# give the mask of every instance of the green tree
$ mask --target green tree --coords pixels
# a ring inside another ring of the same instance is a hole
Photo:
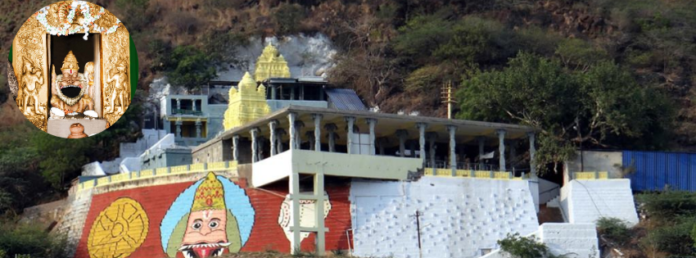
[[[651,88],[639,86],[628,72],[612,63],[606,62],[593,66],[586,72],[579,72],[566,69],[558,61],[526,53],[520,53],[517,57],[513,58],[505,69],[477,73],[463,83],[463,88],[457,93],[461,107],[460,118],[490,121],[519,123],[532,126],[539,131],[539,150],[536,158],[540,171],[544,171],[548,163],[556,164],[565,160],[571,156],[575,148],[584,144],[588,147],[611,147],[606,143],[611,143],[615,147],[632,145],[633,140],[641,137],[648,147],[658,138],[654,135],[645,132],[665,132],[661,128],[668,125],[672,114],[668,102],[661,100],[662,94]]]
[[[74,178],[81,172],[81,167],[89,162],[88,156],[90,153],[94,144],[93,138],[72,139],[60,138],[44,133],[38,133],[31,138],[31,143],[40,157],[39,166],[44,177],[55,189],[62,190],[67,180]]]
[[[28,255],[32,257],[38,257],[53,258],[66,257],[64,252],[66,244],[64,236],[56,235],[50,233],[35,225],[20,223],[17,221],[4,219],[6,220],[0,222],[0,250],[4,252],[4,256],[9,257],[15,257],[15,255]]]
[[[190,89],[197,88],[206,83],[217,76],[217,73],[215,65],[207,54],[198,47],[191,45],[184,45],[175,47],[168,58],[166,70],[166,74],[172,84],[185,87]]]

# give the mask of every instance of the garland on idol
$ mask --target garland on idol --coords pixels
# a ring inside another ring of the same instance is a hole
[[[84,40],[87,40],[89,33],[90,27],[96,31],[103,34],[109,34],[114,32],[121,26],[121,22],[118,18],[115,25],[107,29],[100,27],[93,23],[97,20],[105,13],[105,9],[102,6],[96,16],[91,16],[89,4],[84,1],[73,1],[70,7],[70,10],[67,17],[67,20],[61,21],[63,23],[56,27],[49,25],[46,17],[49,11],[49,6],[44,7],[34,14],[36,18],[46,29],[49,34],[57,36],[64,36],[74,34],[83,29],[85,30]],[[82,21],[81,27],[70,29],[77,9],[79,8],[84,18]]]

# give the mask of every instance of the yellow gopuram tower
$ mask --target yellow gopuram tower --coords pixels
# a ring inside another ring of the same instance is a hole
[[[257,82],[262,82],[269,78],[290,78],[291,76],[289,68],[286,61],[276,48],[269,43],[264,49],[262,53],[257,60],[254,75]]]
[[[229,92],[229,102],[227,110],[225,111],[223,124],[225,130],[240,126],[244,124],[255,120],[264,116],[270,112],[270,108],[266,101],[266,87],[262,85],[257,86],[257,83],[247,71],[238,85],[238,89],[232,87]]]

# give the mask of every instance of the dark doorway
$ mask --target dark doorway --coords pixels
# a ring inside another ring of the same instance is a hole
[[[64,59],[68,53],[68,52],[72,50],[78,62],[79,69],[78,73],[84,73],[84,67],[87,62],[96,62],[95,55],[95,41],[99,34],[90,34],[87,41],[83,39],[84,34],[73,34],[75,35],[63,36],[51,36],[50,65],[54,65],[58,76]]]

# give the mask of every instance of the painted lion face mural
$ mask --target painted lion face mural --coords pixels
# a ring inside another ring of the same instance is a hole
[[[188,218],[186,230],[179,251],[185,258],[219,256],[228,251],[227,248],[230,244],[227,237],[227,214],[224,201],[222,183],[210,172],[202,183],[197,189],[193,205],[191,212]],[[238,227],[235,226],[230,229],[233,236],[239,237]],[[233,221],[235,225],[237,221]]]
[[[254,211],[244,190],[226,178],[217,176],[211,172],[207,176],[190,187],[177,198],[163,219],[161,226],[163,248],[169,257],[186,258],[196,258],[217,257],[227,253],[237,253],[249,237],[254,218]]]

